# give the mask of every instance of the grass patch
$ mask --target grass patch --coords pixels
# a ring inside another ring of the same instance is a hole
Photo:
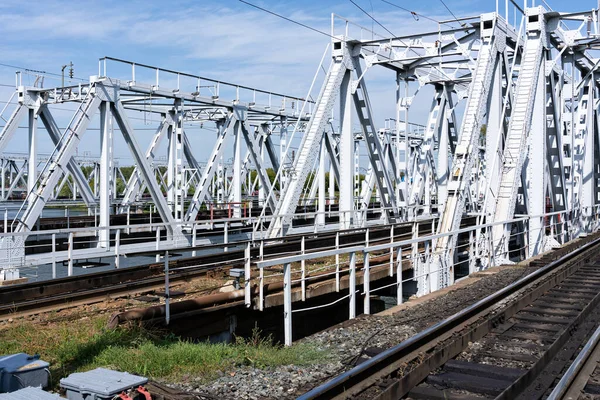
[[[21,352],[32,354],[40,354],[42,359],[51,363],[53,386],[57,387],[59,379],[77,371],[85,371],[98,367],[105,367],[141,375],[151,378],[176,382],[192,377],[208,381],[241,365],[249,365],[261,368],[283,365],[308,365],[324,361],[327,357],[324,352],[309,344],[301,343],[288,348],[273,344],[270,338],[263,338],[256,329],[251,339],[237,338],[236,343],[228,344],[193,343],[163,332],[151,332],[137,325],[109,330],[105,328],[107,315],[73,321],[53,323],[41,326],[28,322],[15,322],[10,326],[0,331],[0,354],[8,354]]]

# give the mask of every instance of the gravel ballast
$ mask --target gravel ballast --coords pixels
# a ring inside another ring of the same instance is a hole
[[[200,378],[171,386],[200,395],[203,399],[291,399],[327,380],[332,376],[351,368],[362,358],[366,358],[397,344],[439,321],[452,315],[467,306],[493,293],[534,270],[523,266],[506,266],[489,270],[473,277],[461,284],[432,295],[426,300],[421,299],[411,300],[399,308],[388,310],[383,314],[365,315],[300,340],[312,344],[327,353],[327,360],[321,364],[309,366],[284,366],[273,368],[260,368],[241,366],[232,371],[224,373],[210,384],[202,384]]]

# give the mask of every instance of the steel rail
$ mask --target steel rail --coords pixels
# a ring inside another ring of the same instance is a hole
[[[397,345],[379,354],[346,372],[341,374],[321,385],[298,397],[297,400],[330,399],[344,393],[350,389],[358,388],[362,390],[369,386],[361,386],[365,381],[370,380],[381,371],[392,367],[395,363],[418,349],[434,342],[440,337],[474,317],[495,306],[500,302],[532,283],[544,277],[555,270],[560,266],[600,244],[600,237],[591,241],[511,284],[479,301]]]
[[[573,390],[573,387],[580,377],[585,366],[590,362],[592,362],[594,368],[596,365],[598,360],[591,357],[593,354],[598,352],[598,344],[600,341],[600,328],[599,326],[574,361],[570,366],[559,382],[548,397],[547,400],[557,400],[571,397],[567,394],[572,391],[577,392],[577,398],[579,395],[579,390]]]

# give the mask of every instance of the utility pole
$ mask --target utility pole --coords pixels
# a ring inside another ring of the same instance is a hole
[[[73,65],[72,61],[67,65],[63,65],[61,69],[62,75],[62,86],[64,89],[64,82],[65,74],[64,72],[67,67],[69,67],[69,78],[72,79],[73,77]]]

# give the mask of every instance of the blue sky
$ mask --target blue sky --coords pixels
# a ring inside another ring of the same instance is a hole
[[[11,0],[3,0],[0,4],[0,63],[60,74],[61,65],[73,62],[76,77],[85,78],[98,73],[98,58],[106,55],[220,79],[297,96],[304,96],[329,38],[262,12],[234,0],[174,1],[90,1],[70,2],[53,0],[24,2]],[[348,1],[266,1],[250,0],[256,4],[321,30],[329,31],[332,11],[382,33],[386,33]],[[396,35],[438,28],[437,25],[423,18],[416,21],[409,13],[393,7],[380,0],[354,0]],[[423,0],[419,1],[389,0],[391,2],[438,20],[453,18],[439,0]],[[495,0],[444,0],[456,16],[470,16],[495,10]],[[15,68],[0,66],[0,85],[0,101],[11,95]],[[562,11],[586,10],[598,5],[593,1],[573,0],[564,5],[555,0],[550,5]],[[393,86],[393,75],[382,73],[374,75],[374,92]],[[44,86],[59,84],[48,77]],[[15,145],[14,150],[24,149],[22,142]],[[423,119],[426,114],[418,113],[414,117]]]

